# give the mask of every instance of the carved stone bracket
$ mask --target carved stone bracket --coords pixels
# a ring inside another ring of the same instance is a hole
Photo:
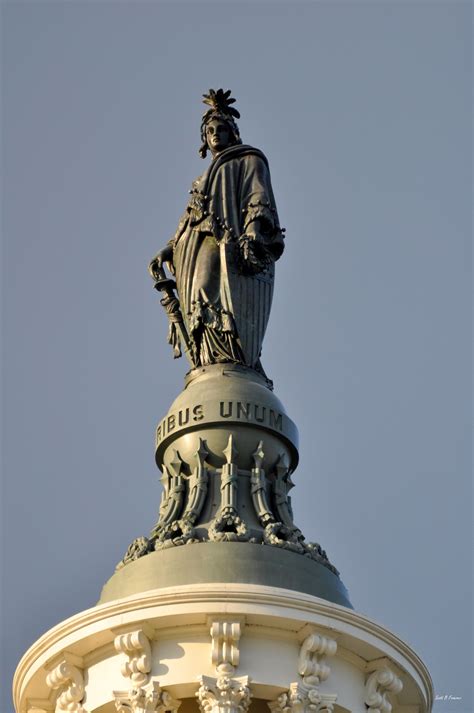
[[[115,703],[117,713],[176,713],[182,701],[174,699],[168,692],[161,689],[158,683],[154,681],[150,686],[133,689],[129,691],[113,691]]]
[[[299,682],[291,684],[288,692],[283,693],[274,701],[268,704],[272,713],[333,713],[334,706],[337,699],[336,694],[321,694],[317,687],[309,686]]]
[[[249,687],[249,680],[248,676],[242,677],[232,677],[222,672],[217,678],[205,676],[201,676],[199,680],[201,684],[196,694],[202,713],[246,713],[250,704],[251,698],[251,693]]]
[[[59,693],[56,700],[55,713],[87,713],[82,705],[85,690],[82,670],[64,659],[48,675],[46,679],[47,685],[53,690],[59,689]]]
[[[327,679],[330,673],[330,669],[325,661],[325,657],[334,656],[337,650],[337,642],[334,640],[316,633],[313,633],[306,637],[301,646],[298,664],[298,672],[303,678],[303,682],[310,686],[317,686],[323,681]]]
[[[392,693],[397,694],[403,689],[403,682],[387,667],[372,672],[367,678],[365,688],[365,703],[368,708],[368,713],[390,713],[392,709],[392,705],[388,699],[387,694]]]
[[[143,686],[148,682],[149,674],[151,667],[151,649],[150,642],[143,630],[137,630],[132,632],[120,635],[115,638],[114,643],[115,651],[126,654],[126,659],[121,666],[121,672],[124,677],[130,679],[133,688],[138,688]]]
[[[298,672],[303,680],[291,684],[288,691],[283,693],[274,701],[268,704],[272,713],[332,713],[337,699],[337,694],[322,694],[317,686],[329,677],[330,669],[326,663],[324,657],[334,655],[337,650],[337,642],[331,638],[312,632],[304,640],[301,646],[298,662]]]
[[[321,701],[319,705],[318,713],[333,713],[335,704],[337,700],[337,694],[321,694]]]
[[[239,642],[241,634],[241,623],[238,621],[220,621],[212,621],[210,631],[212,641],[211,650],[211,659],[214,666],[220,671],[225,669],[227,673],[232,673],[234,668],[238,666],[239,662]]]

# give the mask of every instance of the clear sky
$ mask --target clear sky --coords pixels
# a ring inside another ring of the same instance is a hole
[[[470,443],[471,3],[458,1],[304,2],[37,2],[3,2],[4,389],[4,528],[2,713],[11,713],[9,681],[20,656],[48,627],[93,604],[133,537],[147,533],[156,520],[160,491],[154,460],[154,428],[182,386],[186,364],[172,359],[166,340],[166,321],[146,270],[147,262],[173,233],[192,181],[208,165],[198,157],[201,96],[210,87],[231,88],[241,112],[241,137],[267,154],[282,225],[287,229],[287,250],[277,266],[276,294],[262,361],[300,432],[301,463],[294,477],[293,501],[296,519],[308,539],[319,541],[341,572],[355,607],[388,627],[410,643],[428,664],[438,695],[455,695],[462,700],[436,704],[436,713],[472,713],[472,663],[472,525]]]

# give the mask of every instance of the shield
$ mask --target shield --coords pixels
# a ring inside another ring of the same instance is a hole
[[[222,278],[221,293],[224,303],[233,316],[246,365],[255,368],[259,358],[271,308],[273,293],[275,268],[273,262],[265,272],[254,275],[244,275],[239,272],[236,264],[232,257],[229,243],[222,243],[221,248],[221,256]]]

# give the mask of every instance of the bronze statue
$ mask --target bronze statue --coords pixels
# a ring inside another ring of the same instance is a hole
[[[260,353],[271,306],[275,262],[283,253],[284,241],[277,214],[267,161],[261,151],[241,143],[230,91],[212,90],[203,99],[209,107],[202,119],[200,155],[204,158],[210,149],[212,161],[205,173],[193,183],[190,199],[175,235],[148,266],[170,321],[169,339],[178,357],[183,347],[192,367],[183,388],[157,426],[155,460],[162,475],[163,493],[157,521],[148,537],[140,537],[133,541],[119,567],[170,547],[200,543],[242,543],[241,555],[265,569],[273,547],[304,557],[306,564],[295,562],[296,569],[305,571],[305,582],[332,579],[337,603],[348,604],[345,591],[323,549],[317,543],[308,543],[293,520],[291,501],[292,475],[298,464],[298,432],[261,368]],[[231,549],[231,581],[239,581],[239,566],[246,577],[250,566],[238,564]],[[218,581],[225,581],[225,567],[216,565]],[[163,271],[167,263],[176,280]],[[275,575],[281,587],[281,574]]]
[[[149,270],[156,283],[156,288],[165,294],[161,301],[170,318],[169,342],[173,345],[175,356],[180,356],[182,344],[193,367],[219,363],[238,363],[262,372],[259,357],[271,307],[274,279],[274,264],[284,250],[283,232],[280,227],[271,184],[267,159],[261,151],[242,143],[236,121],[240,116],[228,91],[210,89],[203,102],[211,107],[204,113],[201,126],[201,158],[211,151],[212,161],[207,170],[192,184],[190,199],[174,236],[150,263]],[[166,262],[177,282],[166,277],[162,267]],[[178,300],[172,291],[177,286]]]

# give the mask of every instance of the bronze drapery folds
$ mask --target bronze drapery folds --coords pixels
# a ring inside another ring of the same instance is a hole
[[[271,307],[274,281],[274,264],[283,252],[284,244],[271,183],[268,161],[260,150],[241,143],[239,131],[235,121],[240,115],[231,105],[236,101],[220,88],[204,96],[204,102],[210,107],[204,114],[201,127],[202,146],[199,153],[204,157],[209,149],[214,157],[207,170],[193,182],[188,204],[174,236],[152,261],[149,268],[159,290],[163,284],[162,264],[167,263],[175,277],[181,313],[173,312],[169,335],[175,354],[179,356],[179,342],[183,342],[192,366],[197,367],[218,363],[235,363],[261,371],[260,354]],[[167,280],[168,294],[162,301],[165,307],[169,302],[169,280]],[[185,331],[179,327],[180,319]]]

